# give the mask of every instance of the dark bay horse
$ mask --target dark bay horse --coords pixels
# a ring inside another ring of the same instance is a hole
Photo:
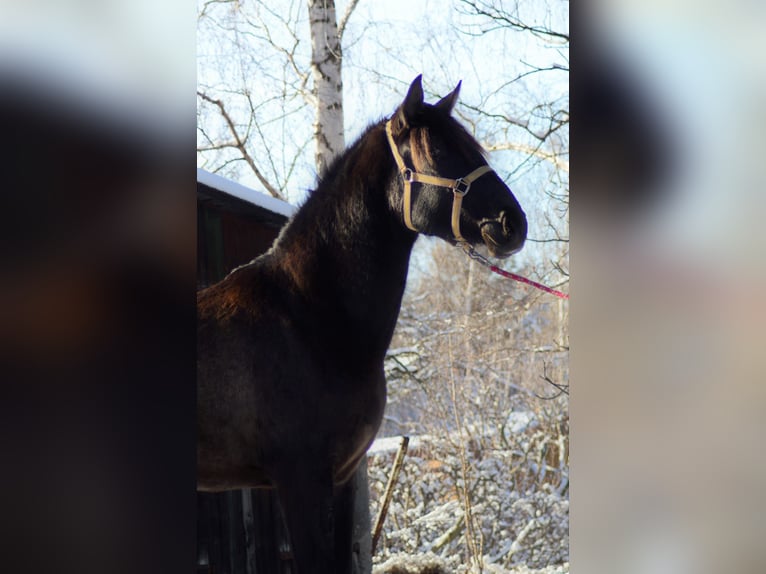
[[[420,76],[413,81],[404,100],[391,117],[373,125],[328,167],[318,186],[292,218],[269,251],[198,294],[198,490],[211,491],[247,488],[276,488],[285,514],[298,574],[342,574],[351,571],[351,503],[349,480],[379,429],[386,399],[383,361],[396,324],[406,280],[410,253],[418,232],[439,237],[452,243],[484,244],[494,256],[505,257],[521,248],[526,238],[526,216],[507,186],[487,165],[480,145],[451,115],[461,85],[434,105],[424,103]]]

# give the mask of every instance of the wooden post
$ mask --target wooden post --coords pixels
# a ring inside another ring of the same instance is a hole
[[[371,555],[374,555],[380,535],[382,531],[382,527],[389,507],[394,487],[396,483],[403,461],[405,455],[407,451],[409,440],[409,436],[403,436],[401,444],[398,450],[392,470],[381,505],[379,510],[374,529],[372,539]]]

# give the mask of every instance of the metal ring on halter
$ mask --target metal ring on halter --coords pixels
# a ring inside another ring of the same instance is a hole
[[[456,179],[452,188],[453,192],[457,195],[461,196],[465,196],[468,192],[471,186],[471,183],[461,178]]]

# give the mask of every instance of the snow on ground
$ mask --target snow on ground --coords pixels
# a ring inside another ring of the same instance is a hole
[[[373,574],[451,574],[457,571],[451,560],[441,558],[431,553],[412,556],[402,554],[393,556],[381,564],[373,568]],[[493,564],[485,564],[483,574],[569,574],[569,563],[564,563],[559,565],[549,566],[539,569],[531,569],[523,565],[517,566],[510,569],[506,569]]]
[[[448,433],[441,437],[426,435],[412,438],[389,510],[375,560],[377,574],[471,574],[480,570],[468,566],[479,547],[483,558],[483,574],[565,574],[569,569],[568,437],[559,430],[564,426],[539,424],[529,413],[518,413],[507,420],[514,433],[491,431],[482,437],[475,435],[466,455],[467,469]],[[377,439],[368,454],[372,515],[376,514],[401,437]],[[465,527],[469,519],[473,528]]]

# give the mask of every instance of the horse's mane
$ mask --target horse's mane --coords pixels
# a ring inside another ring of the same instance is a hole
[[[376,149],[369,149],[362,157],[356,158],[368,168],[376,162],[385,157],[387,146],[383,137],[375,139],[370,137],[372,132],[378,128],[382,129],[385,118],[368,125],[360,135],[342,152],[338,154],[331,160],[323,174],[318,174],[316,186],[312,193],[325,188],[332,182],[336,181],[339,177],[348,176],[353,166],[348,163],[351,158],[359,155],[359,151],[363,143],[367,146],[375,145]],[[393,157],[390,162],[393,163]]]
[[[438,138],[454,149],[471,163],[478,163],[486,158],[486,152],[474,137],[456,120],[436,107],[426,104],[414,122],[411,131],[410,143],[414,162],[419,165],[413,166],[421,170],[424,165],[434,164],[433,151],[436,147],[433,142],[434,138]],[[363,156],[356,158],[363,162],[378,162],[385,157],[391,158],[391,162],[385,161],[378,164],[387,168],[394,163],[387,141],[382,135],[383,125],[388,118],[384,118],[367,126],[348,148],[333,158],[323,174],[317,176],[317,183],[314,192],[327,186],[326,184],[350,172],[348,162],[357,152],[363,141],[367,146],[374,142],[374,147],[370,147]],[[379,129],[381,133],[373,140],[368,139],[372,132]],[[364,168],[368,168],[373,164],[367,163]]]
[[[437,138],[453,149],[471,163],[477,163],[486,157],[486,152],[478,142],[457,120],[432,106],[425,106],[421,113],[422,118],[417,118],[413,126],[410,139],[414,163],[434,164],[433,152],[434,146],[433,140]]]

